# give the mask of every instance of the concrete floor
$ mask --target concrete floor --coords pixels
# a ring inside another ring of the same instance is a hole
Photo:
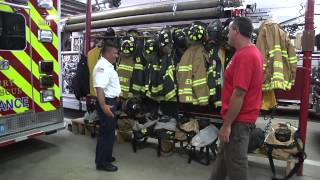
[[[0,149],[0,179],[7,180],[15,179],[32,180],[86,180],[90,179],[117,180],[198,180],[205,180],[209,177],[213,164],[209,166],[201,165],[195,162],[188,164],[186,154],[175,153],[169,156],[156,157],[155,145],[150,145],[133,153],[129,143],[120,144],[116,144],[114,150],[114,155],[117,159],[116,165],[119,167],[119,171],[114,173],[95,171],[94,161],[96,140],[86,136],[79,135],[75,135],[68,131],[64,130],[52,135],[22,142]],[[308,137],[306,149],[308,154],[308,159],[305,164],[304,169],[304,176],[291,178],[298,180],[313,180],[320,179],[320,123],[316,122],[308,122]],[[271,173],[269,167],[268,160],[264,158],[249,157],[249,172],[250,176],[249,180],[269,180]],[[280,175],[284,175],[286,165],[282,162],[276,162],[277,168]],[[65,117],[72,118],[80,114],[67,112]],[[263,126],[264,122],[260,119],[257,126]],[[296,117],[291,118],[293,124],[297,123]]]

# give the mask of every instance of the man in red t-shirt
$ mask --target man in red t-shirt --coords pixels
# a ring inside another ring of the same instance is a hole
[[[211,176],[211,180],[223,180],[228,176],[230,180],[247,180],[247,170],[248,166],[247,153],[250,133],[253,128],[259,114],[262,98],[263,68],[263,58],[260,52],[250,40],[253,28],[251,21],[245,17],[237,17],[229,26],[228,43],[236,49],[236,51],[225,71],[222,92],[222,108],[221,113],[223,120],[223,124],[219,132],[219,138],[221,142],[221,147]]]

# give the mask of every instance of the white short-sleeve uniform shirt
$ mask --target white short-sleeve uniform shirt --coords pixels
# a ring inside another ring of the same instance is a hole
[[[93,70],[93,87],[99,87],[103,88],[105,96],[105,97],[110,98],[120,97],[119,96],[121,92],[121,91],[119,78],[117,73],[114,69],[114,66],[107,60],[103,57],[101,57],[96,64]]]

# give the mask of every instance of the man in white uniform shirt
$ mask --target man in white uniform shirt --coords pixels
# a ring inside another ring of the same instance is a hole
[[[113,150],[113,146],[115,139],[115,130],[116,126],[115,113],[117,102],[116,98],[120,95],[121,91],[119,79],[118,75],[113,66],[116,62],[118,57],[118,52],[117,48],[116,43],[110,41],[106,41],[101,51],[101,57],[98,61],[93,70],[93,86],[95,89],[96,95],[98,100],[97,105],[97,110],[100,121],[100,126],[96,149],[96,157],[95,161],[97,170],[112,171],[117,171],[118,168],[111,163],[116,160],[112,155]]]

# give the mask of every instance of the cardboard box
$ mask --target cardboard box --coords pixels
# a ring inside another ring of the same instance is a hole
[[[71,120],[72,124],[72,132],[75,134],[85,134],[85,125],[83,119],[84,118],[76,118],[78,119],[73,119]]]
[[[131,130],[129,131],[127,131],[117,130],[117,142],[121,144],[122,143],[126,142],[130,142],[132,139],[133,134]]]

